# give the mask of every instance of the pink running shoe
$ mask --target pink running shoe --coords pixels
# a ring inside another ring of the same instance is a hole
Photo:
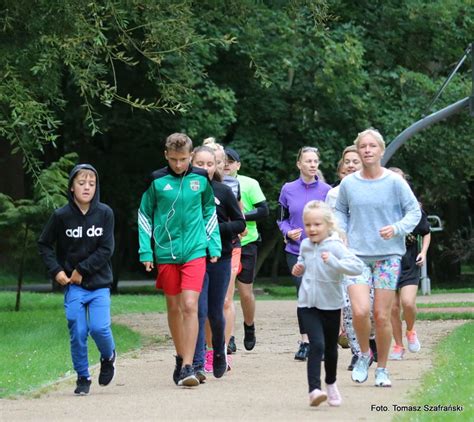
[[[206,351],[205,359],[204,370],[207,373],[213,373],[213,350],[211,349]]]
[[[315,389],[309,393],[309,398],[310,406],[317,406],[327,399],[327,394],[319,389]]]
[[[328,404],[335,407],[340,406],[342,402],[342,399],[338,389],[336,383],[332,383],[334,384],[326,384],[328,400]]]
[[[393,347],[392,351],[389,356],[389,360],[402,360],[404,356],[405,351],[404,347],[403,347],[396,344]]]
[[[408,350],[413,353],[417,352],[421,349],[421,345],[418,339],[417,334],[415,330],[411,330],[413,331],[407,331],[406,334],[407,339],[408,343]]]

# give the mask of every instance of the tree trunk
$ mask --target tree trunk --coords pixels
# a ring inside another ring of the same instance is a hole
[[[17,312],[20,310],[21,294],[23,280],[24,274],[24,266],[26,254],[27,240],[29,230],[29,226],[27,223],[25,227],[23,246],[22,253],[20,261],[19,273],[18,276],[17,291],[16,298],[15,311]]]
[[[274,230],[273,234],[269,240],[263,244],[262,248],[259,251],[259,253],[256,268],[256,273],[257,275],[263,263],[268,257],[271,253],[274,250],[275,246],[282,237],[281,232],[278,230]]]

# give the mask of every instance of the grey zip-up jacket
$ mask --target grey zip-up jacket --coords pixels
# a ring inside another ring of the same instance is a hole
[[[322,310],[330,310],[341,309],[343,305],[342,279],[344,274],[355,276],[361,274],[364,266],[363,262],[352,253],[343,243],[336,232],[318,244],[313,242],[308,238],[304,239],[301,244],[298,262],[306,267],[303,275],[298,297],[298,307],[315,307]],[[330,258],[326,264],[321,257],[321,252],[330,252]]]

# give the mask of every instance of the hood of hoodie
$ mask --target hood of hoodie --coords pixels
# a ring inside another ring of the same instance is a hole
[[[88,164],[77,164],[71,171],[69,175],[68,188],[68,198],[70,206],[82,213],[77,205],[74,200],[74,194],[71,190],[73,180],[79,171],[84,170],[90,170],[94,172],[96,176],[96,188],[95,193],[90,203],[90,206],[87,214],[91,213],[97,206],[100,200],[100,193],[99,176],[97,171],[92,165]]]

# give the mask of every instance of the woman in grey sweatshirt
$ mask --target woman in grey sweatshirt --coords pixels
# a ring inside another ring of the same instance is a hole
[[[353,381],[361,383],[367,381],[370,358],[369,342],[370,326],[369,312],[370,308],[369,293],[371,284],[375,289],[374,311],[377,349],[378,353],[378,366],[375,373],[375,386],[390,387],[391,383],[386,366],[391,340],[390,312],[399,275],[401,258],[405,253],[405,236],[413,230],[421,218],[421,212],[418,202],[406,181],[395,173],[382,167],[381,161],[385,148],[384,140],[380,133],[372,128],[360,133],[354,142],[362,160],[362,170],[345,177],[341,183],[336,205],[336,216],[340,226],[347,234],[348,245],[366,265],[361,276],[346,278],[353,311],[353,322],[361,350],[361,355],[352,372]]]

